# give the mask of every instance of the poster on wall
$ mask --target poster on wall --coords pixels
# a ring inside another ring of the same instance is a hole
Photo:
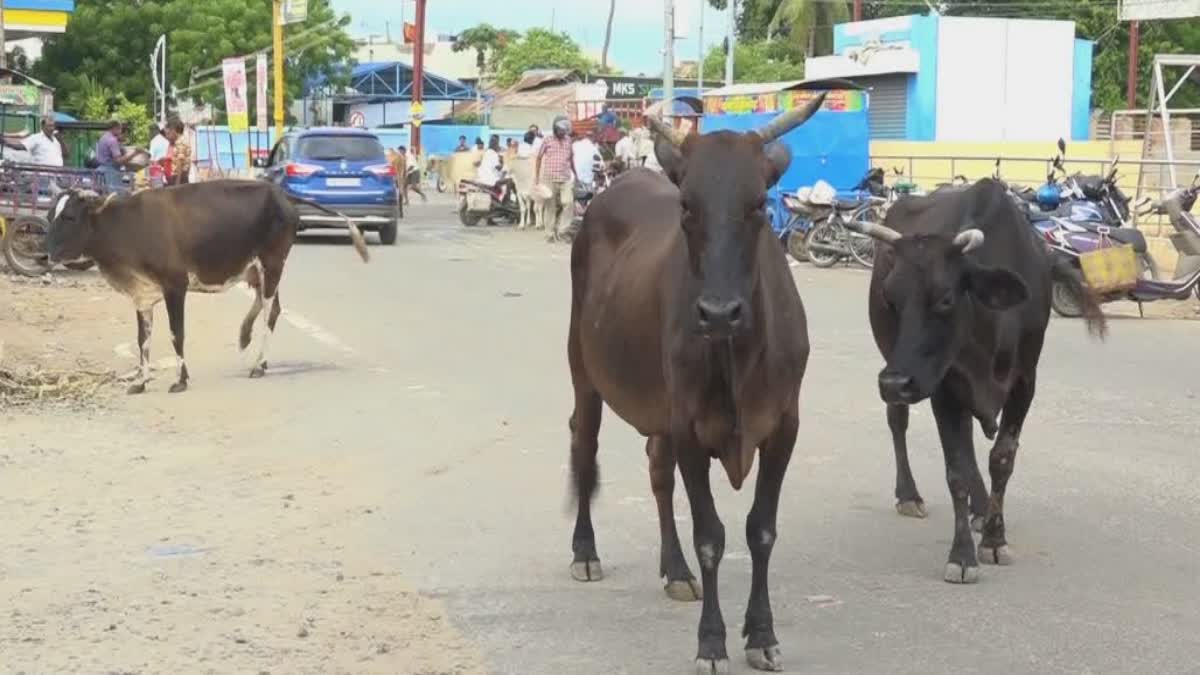
[[[262,131],[269,127],[267,98],[268,100],[268,75],[267,58],[265,53],[260,53],[256,58],[256,126]]]
[[[233,133],[246,132],[248,127],[247,80],[244,56],[222,60],[222,65],[226,107],[229,131]]]

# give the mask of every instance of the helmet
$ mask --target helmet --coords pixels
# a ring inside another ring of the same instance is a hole
[[[568,134],[571,130],[571,124],[569,120],[566,116],[560,115],[556,117],[555,116],[552,127],[554,131],[561,131]]]
[[[1052,210],[1057,208],[1061,202],[1061,192],[1059,186],[1052,184],[1044,184],[1038,189],[1036,197],[1037,202],[1040,207],[1045,210]]]

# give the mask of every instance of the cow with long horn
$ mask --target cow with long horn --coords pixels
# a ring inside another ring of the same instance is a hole
[[[573,539],[572,577],[590,583],[603,578],[589,509],[598,483],[597,442],[603,403],[647,438],[651,485],[657,502],[662,540],[660,571],[668,597],[678,600],[703,600],[696,669],[703,675],[727,671],[726,629],[718,602],[717,579],[725,544],[724,528],[717,514],[709,484],[709,463],[718,459],[735,489],[742,487],[757,454],[759,465],[754,502],[745,526],[752,562],[752,582],[743,631],[748,662],[760,670],[782,670],[768,594],[768,563],[776,537],[776,516],[782,483],[795,443],[799,421],[799,391],[810,351],[804,309],[784,255],[765,217],[766,192],[786,172],[792,157],[780,138],[809,119],[822,105],[824,94],[751,133],[720,132],[682,137],[654,116],[646,121],[657,136],[655,151],[665,175],[634,168],[591,203],[572,248],[572,299],[568,351],[575,401],[571,422],[571,465],[578,510]],[[672,496],[677,463],[690,501],[701,583],[697,583],[683,555],[674,520]]]
[[[1038,363],[1049,319],[1052,276],[1057,275],[1045,248],[999,182],[986,178],[965,189],[939,190],[927,196],[902,199],[889,209],[884,224],[852,223],[848,226],[879,240],[869,291],[869,313],[874,339],[886,363],[878,377],[878,389],[886,407],[896,460],[895,506],[901,515],[923,518],[928,514],[909,468],[906,440],[910,406],[930,398],[942,445],[955,522],[953,540],[943,578],[950,583],[973,583],[979,579],[979,563],[1009,565],[1014,559],[1007,541],[1003,506],[1023,426],[1034,396]],[[973,420],[977,420],[988,439],[995,441],[989,457],[990,493],[982,478],[973,448]],[[1089,304],[1089,328],[1103,335],[1103,317],[1093,299]],[[1091,298],[1068,269],[1062,278],[1073,280],[1080,297]],[[983,533],[976,549],[972,529]]]

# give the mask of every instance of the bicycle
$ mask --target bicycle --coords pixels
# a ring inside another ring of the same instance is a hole
[[[885,198],[871,197],[863,202],[851,203],[836,201],[832,204],[827,216],[807,231],[804,242],[808,258],[815,266],[822,268],[832,267],[841,260],[849,258],[868,269],[873,267],[875,249],[874,239],[847,228],[846,223],[855,221],[875,223],[882,219],[878,208],[887,203]]]

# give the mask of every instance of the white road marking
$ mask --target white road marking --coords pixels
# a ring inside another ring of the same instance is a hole
[[[319,325],[300,314],[286,308],[281,311],[280,318],[311,338],[330,348],[349,356],[356,354],[355,350]],[[240,283],[236,288],[248,298],[253,299],[257,296],[255,292],[246,285]],[[269,313],[271,308],[264,306],[263,313]]]

